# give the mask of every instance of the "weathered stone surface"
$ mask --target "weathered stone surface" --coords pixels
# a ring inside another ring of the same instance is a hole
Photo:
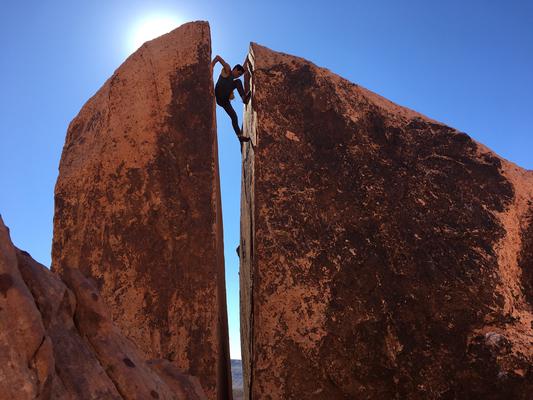
[[[17,251],[18,267],[25,282],[30,291],[41,319],[52,348],[51,370],[57,372],[48,377],[55,387],[52,391],[54,397],[70,399],[122,399],[118,390],[100,363],[90,344],[84,339],[75,322],[78,303],[74,294],[61,280],[50,271],[36,262],[25,252]],[[20,314],[19,308],[14,311]]]
[[[8,231],[0,216],[0,392],[4,399],[34,399],[50,389],[50,374],[53,369],[53,359],[51,359],[49,342],[46,338],[45,330],[41,319],[32,297],[21,276],[18,267],[16,251],[10,240]]]
[[[0,300],[0,400],[34,399],[83,400],[157,399],[180,400],[202,400],[206,398],[197,380],[176,371],[172,376],[152,366],[163,361],[147,362],[131,342],[123,336],[112,322],[107,310],[96,288],[76,269],[66,271],[67,285],[53,273],[32,259],[26,252],[16,249],[11,242],[7,229],[0,217],[0,264],[3,285]]]
[[[119,327],[148,357],[168,359],[180,370],[199,378],[210,399],[231,398],[228,337],[225,296],[224,267],[215,115],[212,78],[209,65],[211,54],[209,27],[205,21],[186,24],[166,35],[145,44],[129,58],[85,105],[69,127],[61,161],[55,195],[53,269],[62,274],[67,267],[78,268],[85,274],[94,278]]]
[[[167,360],[161,359],[156,360],[150,360],[148,364],[174,392],[179,398],[188,399],[204,399],[205,397],[204,392],[199,382],[196,378],[185,375],[171,363]]]
[[[503,160],[465,134],[402,107],[305,60],[252,44],[249,56],[253,63],[253,97],[245,112],[245,134],[251,136],[255,147],[247,144],[243,152],[241,271],[242,334],[246,398],[272,399],[527,399],[533,392],[532,278],[533,274],[533,174]]]

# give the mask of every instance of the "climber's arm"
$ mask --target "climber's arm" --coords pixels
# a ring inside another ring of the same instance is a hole
[[[218,55],[213,59],[212,64],[212,69],[216,63],[216,62],[220,62],[222,65],[224,70],[228,76],[231,74],[231,68],[229,64],[223,59]]]

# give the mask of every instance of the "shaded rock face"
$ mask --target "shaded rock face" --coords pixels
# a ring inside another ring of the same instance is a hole
[[[533,392],[532,278],[533,274],[532,216],[533,174],[503,160],[465,134],[395,104],[305,60],[252,44],[249,56],[255,70],[250,83],[254,96],[245,111],[245,134],[251,136],[254,146],[247,144],[243,152],[243,182],[241,214],[241,307],[245,397],[257,399],[508,399],[527,399]]]
[[[76,269],[64,271],[65,283],[53,273],[33,260],[29,254],[14,247],[9,237],[9,233],[0,217],[0,274],[1,278],[0,313],[0,398],[5,400],[32,399],[88,400],[105,399],[164,399],[175,400],[206,399],[197,379],[176,372],[172,374],[153,366],[165,363],[172,367],[167,360],[145,361],[143,356],[112,322],[108,309],[94,285]]]
[[[211,53],[209,26],[204,22],[187,23],[166,35],[145,44],[125,61],[105,84],[85,105],[69,127],[60,165],[56,188],[52,269],[63,275],[66,268],[78,268],[85,274],[94,278],[119,327],[148,357],[169,359],[180,370],[199,377],[210,399],[224,399],[231,396],[220,198],[213,85],[209,64]]]

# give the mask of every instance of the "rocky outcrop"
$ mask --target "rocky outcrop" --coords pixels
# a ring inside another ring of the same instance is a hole
[[[9,237],[9,233],[0,217],[0,399],[13,400],[23,399],[58,400],[144,399],[197,400],[206,398],[197,380],[179,373],[169,374],[153,365],[170,364],[165,360],[147,361],[129,340],[124,337],[112,322],[107,308],[97,290],[77,269],[65,270],[66,282],[61,281],[56,275],[32,259],[29,254],[14,247]]]
[[[245,134],[250,136],[254,145],[246,144],[243,153],[243,173],[241,239],[241,304],[245,397],[256,399],[527,399],[533,392],[532,278],[533,274],[532,220],[533,172],[520,169],[458,131],[391,102],[305,60],[252,44],[249,56],[254,68],[251,84],[253,97],[245,112]]]
[[[226,399],[231,397],[222,233],[216,130],[212,77],[209,65],[211,54],[209,26],[204,22],[187,23],[168,34],[145,44],[127,60],[85,105],[69,127],[60,165],[55,194],[53,269],[66,278],[65,270],[76,267],[95,280],[119,327],[142,351],[146,357],[168,359],[180,370],[199,378],[210,399]]]

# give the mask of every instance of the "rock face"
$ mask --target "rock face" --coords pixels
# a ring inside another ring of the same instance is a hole
[[[224,268],[214,95],[210,66],[211,51],[209,25],[205,22],[187,23],[166,35],[145,44],[127,60],[85,105],[69,127],[60,165],[55,194],[53,269],[63,275],[66,268],[78,268],[86,275],[94,278],[119,327],[142,351],[146,357],[169,359],[181,371],[199,377],[209,399],[226,399],[231,397],[228,336],[225,296]]]
[[[0,398],[12,400],[33,399],[45,400],[156,399],[183,400],[206,398],[197,380],[179,373],[172,374],[154,366],[162,364],[172,368],[167,360],[147,361],[129,340],[124,337],[112,322],[106,306],[96,288],[76,269],[63,271],[67,282],[61,281],[57,276],[31,258],[26,252],[16,249],[11,242],[8,231],[0,217]]]
[[[241,233],[241,304],[245,397],[258,399],[527,399],[533,392],[533,280],[533,174],[503,160],[465,134],[402,107],[305,60],[252,44],[249,56],[253,65],[253,97],[245,112],[245,134],[251,136],[254,146],[247,144],[243,152],[243,180]]]

